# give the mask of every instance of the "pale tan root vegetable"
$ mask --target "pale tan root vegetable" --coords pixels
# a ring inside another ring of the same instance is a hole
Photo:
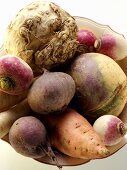
[[[12,95],[5,93],[1,91],[0,92],[0,112],[10,109],[10,108],[23,100],[27,97],[28,90],[24,91],[22,94],[18,95]]]
[[[57,5],[51,2],[44,0],[39,0],[41,1],[36,1],[29,4],[19,11],[9,25],[5,34],[4,48],[7,53],[21,57],[24,60],[33,68],[34,72],[43,72],[43,68],[49,69],[57,64],[63,63],[70,58],[74,56],[76,50],[78,45],[77,40],[77,25],[75,19],[63,9]]]
[[[82,116],[79,113],[72,109],[67,109],[67,110],[62,113],[62,114],[54,116],[50,116],[46,117],[46,125],[48,126],[50,135],[51,143],[51,145],[55,147],[60,151],[63,153],[72,157],[80,158],[85,159],[91,159],[102,158],[108,156],[109,152],[109,151],[105,146],[103,142],[101,141],[100,137],[94,130],[90,123]],[[50,132],[51,130],[51,134]]]
[[[24,116],[31,115],[29,114],[33,112],[32,111],[29,106],[26,99],[20,103],[9,110],[5,111],[0,113],[0,138],[4,137],[7,133],[8,134],[9,131],[13,123],[19,118]]]

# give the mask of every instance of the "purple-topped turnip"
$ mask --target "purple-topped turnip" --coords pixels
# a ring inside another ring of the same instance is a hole
[[[94,52],[96,50],[94,46],[95,42],[97,39],[93,32],[87,29],[79,29],[77,34],[77,38],[78,44],[77,53],[78,55],[81,54],[88,52]]]
[[[102,115],[109,114],[111,114],[117,116],[120,114],[124,107],[127,101],[127,78],[125,74],[118,64],[112,59],[109,57],[105,55],[97,53],[86,53],[77,57],[72,64],[69,71],[68,72],[72,77],[74,79],[76,86],[76,98],[79,103],[79,106],[83,113],[89,117],[95,119]]]
[[[125,135],[127,130],[125,124],[117,117],[113,115],[104,115],[100,117],[94,122],[93,127],[96,132],[100,135],[103,141],[106,146],[112,146],[117,144],[122,140],[124,135]]]
[[[110,57],[115,60],[120,60],[126,57],[127,55],[127,40],[119,35],[118,33],[118,35],[107,33],[104,34],[99,38],[95,41],[94,47],[95,47],[98,53],[104,54]]]
[[[0,57],[0,90],[1,90],[9,94],[16,95],[21,94],[24,90],[28,89],[31,83],[32,83],[33,77],[33,72],[30,66],[20,58],[16,56],[7,55]]]
[[[86,29],[82,29],[78,31],[78,41],[79,43],[84,45],[88,47],[89,48],[95,47],[94,46],[94,44],[97,38],[96,37],[92,32]]]

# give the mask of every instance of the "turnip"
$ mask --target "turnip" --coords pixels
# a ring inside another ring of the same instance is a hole
[[[78,46],[77,50],[76,55],[78,55],[89,52],[94,52],[96,50],[94,46],[96,39],[97,39],[93,32],[88,29],[79,29],[78,33],[77,34],[77,40],[79,43],[78,42]]]
[[[106,33],[104,34],[99,38],[95,41],[94,47],[95,47],[98,53],[101,53],[106,55],[110,57],[115,60],[120,60],[126,57],[127,55],[127,40],[119,35],[115,34]]]
[[[74,79],[76,86],[76,99],[79,103],[79,106],[82,111],[82,113],[92,119],[92,118],[95,119],[100,116],[106,114],[110,114],[118,116],[120,114],[124,107],[127,101],[127,78],[125,74],[118,64],[112,59],[109,57],[105,55],[97,53],[87,53],[79,56],[75,59],[71,66],[69,71],[68,72],[72,77]]]
[[[75,93],[75,83],[71,76],[65,73],[61,72],[46,72],[45,70],[44,74],[39,77],[32,85],[29,91],[28,96],[28,102],[30,106],[35,112],[43,114],[46,114],[54,112],[60,111],[66,108],[66,107],[69,103],[73,97]]]
[[[113,115],[104,115],[100,117],[94,122],[93,127],[95,131],[99,134],[103,141],[105,145],[110,146],[116,145],[117,144],[121,141],[127,130],[125,124],[117,117]]]
[[[9,94],[16,95],[21,94],[24,90],[28,89],[31,83],[32,83],[33,77],[33,72],[29,65],[21,59],[15,56],[7,55],[0,57],[0,90],[1,90]]]
[[[86,29],[82,29],[78,31],[78,39],[79,43],[85,45],[87,49],[88,48],[91,52],[91,49],[93,52],[94,48],[94,44],[96,39],[97,39],[95,35],[90,31]]]
[[[57,159],[50,145],[50,143],[48,137],[47,131],[43,123],[38,119],[32,116],[24,116],[26,117],[22,117],[16,120],[12,126],[9,132],[9,140],[12,147],[19,153],[25,156],[33,158],[39,158],[43,157],[47,155],[54,161],[57,161],[55,162],[59,168],[61,168],[62,167],[58,164]]]

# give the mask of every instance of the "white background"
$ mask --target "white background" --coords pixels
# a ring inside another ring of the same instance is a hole
[[[110,25],[110,27],[116,31],[122,34],[126,37],[127,37],[127,9],[126,0],[72,0],[52,0],[52,1],[57,3],[72,15],[75,16],[82,16],[86,17],[103,24]],[[57,170],[57,168],[56,167],[43,164],[37,162],[32,160],[32,159],[24,157],[16,153],[10,146],[10,145],[2,141],[0,141],[0,170],[46,170],[44,169],[53,170]],[[92,161],[89,163],[80,166],[72,167],[64,167],[65,170],[125,170],[127,169],[126,164],[127,166],[127,146],[123,148],[118,152],[114,155],[113,155],[108,158],[101,160]],[[0,45],[1,45],[3,41],[3,37],[6,27],[12,18],[17,12],[19,10],[26,4],[30,2],[32,2],[32,0],[3,0],[0,6]]]

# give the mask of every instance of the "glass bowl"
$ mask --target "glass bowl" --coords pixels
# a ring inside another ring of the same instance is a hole
[[[111,32],[115,34],[119,34],[120,36],[124,36],[112,30],[109,26],[100,24],[90,19],[85,18],[83,17],[79,17],[77,16],[73,18],[75,18],[79,29],[85,28],[87,29],[91,28],[94,29],[96,36],[98,37],[105,32]],[[71,157],[58,152],[57,150],[55,153],[55,154],[57,157],[59,164],[63,166],[75,166],[87,163],[88,162],[92,160],[84,159],[86,160],[82,159],[73,158]],[[115,153],[125,145],[127,144],[127,135],[125,135],[120,143],[114,146],[108,148],[110,151],[110,155],[108,155],[108,157]],[[126,125],[127,122],[127,105],[126,103],[125,107],[119,117]],[[54,162],[47,156],[40,159],[37,159],[35,160],[46,164],[53,165],[54,165]],[[127,75],[127,57],[121,61],[118,62],[118,63]],[[4,141],[8,142],[8,135],[3,138]],[[3,54],[5,54],[2,48],[1,49],[0,53]],[[97,29],[99,28],[100,30],[99,35]]]

